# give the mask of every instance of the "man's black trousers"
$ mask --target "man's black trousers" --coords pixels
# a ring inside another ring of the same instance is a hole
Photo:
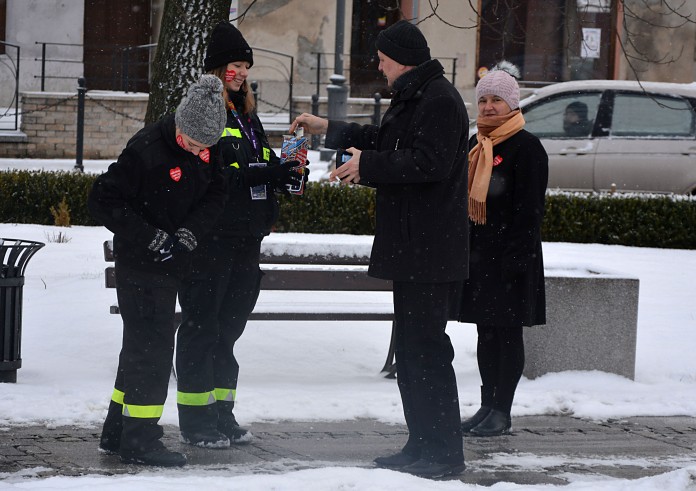
[[[463,445],[456,378],[452,364],[454,352],[449,336],[445,332],[450,309],[449,302],[456,284],[448,283],[416,283],[395,281],[393,287],[396,332],[395,353],[398,386],[401,394],[405,418],[409,431],[409,440],[402,451],[433,462],[456,464],[464,462]]]

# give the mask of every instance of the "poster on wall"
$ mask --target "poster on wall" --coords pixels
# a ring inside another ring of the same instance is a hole
[[[600,58],[601,28],[582,28],[583,39],[581,45],[581,52],[580,54],[581,58]]]

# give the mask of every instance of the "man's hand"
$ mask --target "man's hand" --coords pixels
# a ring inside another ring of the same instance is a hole
[[[354,147],[351,147],[345,150],[353,155],[348,161],[332,171],[329,177],[330,181],[340,180],[341,184],[350,184],[354,183],[356,184],[360,182],[359,166],[360,160],[361,150],[359,150]]]
[[[328,129],[328,120],[308,113],[304,113],[295,118],[290,127],[289,132],[294,133],[298,127],[302,127],[307,134],[325,134]]]

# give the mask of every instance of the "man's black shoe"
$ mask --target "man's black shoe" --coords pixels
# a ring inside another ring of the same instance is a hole
[[[169,450],[165,448],[161,448],[140,453],[126,453],[121,455],[121,462],[128,464],[133,464],[166,467],[177,467],[184,466],[187,462],[186,456],[183,454]]]
[[[511,428],[511,417],[509,413],[506,413],[493,409],[491,411],[482,422],[470,430],[469,434],[474,436],[483,437],[490,437],[503,435],[509,433]]]
[[[453,464],[432,462],[424,459],[420,459],[411,464],[401,468],[401,472],[406,472],[421,477],[435,479],[459,474],[465,470],[465,466],[464,462]]]
[[[409,465],[419,460],[419,457],[406,453],[402,451],[390,456],[380,457],[375,458],[374,462],[378,467],[395,469],[393,468],[401,468]]]
[[[226,435],[216,430],[204,430],[206,431],[192,432],[181,432],[180,439],[183,443],[204,448],[218,449],[223,448],[228,448],[230,445],[230,441]]]

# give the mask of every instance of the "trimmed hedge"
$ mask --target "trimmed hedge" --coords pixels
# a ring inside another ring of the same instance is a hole
[[[88,194],[97,176],[78,172],[14,171],[0,172],[0,222],[7,223],[30,223],[48,225],[54,225],[54,219],[49,209],[58,207],[64,198],[69,208],[71,225],[97,225],[88,212],[86,202]]]
[[[542,233],[543,241],[551,242],[596,243],[665,248],[696,249],[696,197],[676,195],[585,193],[548,191]],[[89,215],[85,201],[97,175],[67,172],[23,171],[0,171],[0,223],[19,223],[54,224],[50,209],[58,207],[64,197],[70,209],[70,220],[73,225],[99,225]],[[275,229],[279,232],[327,233],[370,235],[374,233],[375,217],[375,195],[373,189],[360,186],[341,186],[325,182],[309,182],[304,196],[281,196],[280,216]]]

